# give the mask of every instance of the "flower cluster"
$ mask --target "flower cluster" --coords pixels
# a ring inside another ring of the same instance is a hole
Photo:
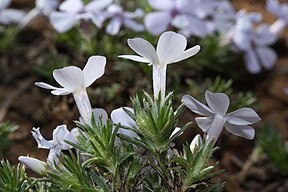
[[[141,38],[129,39],[127,44],[140,56],[132,55],[123,55],[119,57],[153,65],[153,76],[154,98],[144,93],[141,100],[138,96],[132,100],[133,107],[124,107],[113,110],[109,118],[105,110],[97,108],[92,109],[86,90],[93,82],[104,74],[106,60],[105,56],[90,56],[83,70],[77,67],[71,66],[55,70],[52,77],[63,87],[59,88],[42,82],[34,83],[39,87],[52,90],[52,95],[67,95],[72,93],[81,117],[76,128],[69,131],[66,125],[59,125],[54,129],[52,140],[46,140],[40,132],[40,128],[32,128],[32,134],[38,144],[38,148],[49,149],[49,154],[46,163],[32,157],[20,156],[19,161],[37,173],[46,177],[52,182],[61,183],[61,190],[66,185],[74,191],[93,189],[111,188],[111,191],[115,191],[115,187],[119,186],[118,190],[123,189],[129,190],[133,188],[141,190],[150,189],[156,192],[159,186],[164,191],[186,191],[193,186],[197,189],[210,188],[210,178],[214,176],[213,170],[215,166],[210,165],[208,161],[214,151],[213,147],[224,127],[232,134],[253,140],[255,133],[254,129],[249,126],[261,120],[252,108],[242,108],[226,114],[230,102],[228,96],[223,93],[214,93],[206,91],[205,98],[209,107],[205,105],[188,95],[183,96],[181,104],[175,111],[172,106],[172,94],[166,94],[166,68],[168,64],[175,63],[191,57],[201,49],[198,45],[186,50],[186,39],[184,35],[169,31],[160,35],[156,50],[149,42]],[[183,105],[187,106],[190,110],[205,117],[197,117],[196,122],[205,134],[203,139],[198,133],[189,145],[183,145],[183,153],[175,148],[174,139],[183,133],[190,123],[181,128],[178,124]],[[70,153],[71,157],[63,155],[60,151],[76,149],[77,159]],[[158,186],[146,185],[153,182]],[[219,189],[223,187],[222,183],[218,185]],[[82,182],[77,183],[83,176]],[[122,178],[127,179],[123,183]]]
[[[276,64],[277,55],[269,46],[273,45],[280,34],[287,25],[288,21],[287,4],[280,4],[278,0],[267,0],[266,6],[268,11],[275,15],[278,19],[270,26],[265,23],[261,23],[261,13],[249,13],[245,10],[241,10],[237,13],[230,2],[226,0],[207,0],[203,1],[195,0],[148,0],[148,5],[152,11],[145,13],[142,9],[138,8],[131,12],[126,10],[118,4],[110,0],[92,0],[88,1],[78,0],[67,0],[63,1],[55,0],[36,0],[35,7],[24,17],[23,12],[7,8],[12,0],[2,0],[0,7],[0,23],[7,24],[14,22],[19,22],[20,29],[28,25],[37,16],[43,15],[49,18],[50,23],[57,32],[64,33],[76,26],[84,22],[92,22],[98,29],[105,28],[106,33],[110,35],[117,35],[123,26],[136,32],[141,32],[146,30],[154,35],[158,35],[169,29],[173,29],[188,37],[195,37],[202,38],[213,35],[220,35],[225,43],[230,46],[232,51],[236,54],[243,54],[247,70],[253,74],[261,73],[262,67],[268,70],[272,68]]]

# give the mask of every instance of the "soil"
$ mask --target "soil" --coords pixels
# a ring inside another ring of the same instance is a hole
[[[53,130],[57,125],[67,124],[70,130],[75,126],[73,120],[78,119],[79,115],[77,110],[74,105],[72,95],[61,97],[51,95],[48,91],[41,89],[32,85],[37,81],[49,81],[49,79],[45,78],[35,71],[35,66],[39,66],[43,65],[49,61],[49,55],[55,51],[55,47],[51,33],[52,29],[48,27],[45,19],[39,18],[34,22],[30,28],[26,29],[21,33],[16,45],[9,50],[0,52],[0,121],[7,121],[12,122],[18,125],[19,129],[9,137],[13,142],[10,149],[6,154],[5,158],[9,159],[13,165],[18,163],[17,156],[30,154],[28,155],[45,161],[47,156],[47,150],[38,149],[36,143],[31,134],[32,127],[41,127],[41,131],[46,139],[51,139]],[[226,134],[222,136],[223,141],[219,143],[222,153],[216,155],[221,165],[226,171],[223,177],[227,180],[225,191],[230,192],[283,192],[288,191],[288,177],[280,173],[272,164],[267,157],[263,157],[257,161],[253,161],[250,155],[253,149],[254,141],[249,141]],[[285,32],[275,46],[279,59],[275,67],[270,71],[265,74],[264,78],[257,78],[255,91],[261,106],[261,117],[280,133],[283,139],[288,139],[288,96],[283,91],[288,85],[288,33]],[[143,80],[143,74],[139,74],[136,81],[131,80],[124,87],[116,89],[116,95],[112,98],[123,97],[129,98],[129,94],[134,95],[136,90],[132,88],[138,86],[138,88],[151,89]],[[233,1],[237,8],[246,8],[250,11],[264,11],[264,1],[247,0],[237,1]],[[99,99],[92,102],[93,106],[103,107],[109,112],[114,108],[129,105],[129,99],[118,100],[112,104],[102,103],[108,99],[97,98]],[[114,69],[91,87],[95,89],[100,86],[110,86],[112,83],[111,77],[115,77],[116,81],[123,85],[121,78]],[[17,7],[26,6],[28,7],[32,5],[31,0],[18,0],[13,3]],[[74,56],[74,61],[71,65],[85,64],[85,59]],[[265,12],[264,19],[268,22],[272,22],[274,18]],[[91,90],[94,97],[99,95]],[[109,67],[105,71],[109,71]],[[256,128],[256,136],[258,131]]]

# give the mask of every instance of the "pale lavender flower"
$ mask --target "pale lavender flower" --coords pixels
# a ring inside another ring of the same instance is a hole
[[[104,8],[106,8],[110,3],[111,5],[112,0],[94,0],[90,2],[86,5],[81,1],[83,0],[65,0],[59,7],[60,12],[58,11],[52,12],[49,17],[51,23],[55,30],[59,32],[59,33],[63,33],[69,30],[78,23],[82,20],[91,20],[97,27],[101,27],[102,25],[103,20],[101,17],[102,12]]]
[[[254,23],[261,21],[261,15],[257,13],[251,13],[249,14],[244,11],[239,11],[237,21],[235,28],[231,32],[230,36],[234,47],[234,51],[239,52],[244,52],[244,59],[246,66],[247,70],[251,73],[260,73],[262,65],[265,69],[271,69],[274,65],[277,59],[277,56],[274,50],[269,47],[268,46],[273,44],[276,40],[276,36],[270,32],[268,25],[264,24],[259,25],[255,30]]]
[[[56,10],[60,2],[59,0],[36,0],[35,4],[35,8],[34,8],[30,11],[27,14],[21,21],[19,24],[19,27],[20,29],[25,27],[28,25],[38,16],[44,15],[45,16],[49,16],[51,12]]]
[[[205,91],[205,99],[208,105],[208,107],[194,98],[188,95],[183,96],[182,101],[190,110],[197,114],[207,116],[205,117],[199,117],[195,118],[196,122],[203,132],[207,133],[206,139],[208,143],[212,141],[215,143],[219,137],[224,127],[231,133],[238,136],[248,139],[253,139],[255,135],[255,132],[253,128],[248,126],[257,122],[261,119],[254,110],[250,108],[242,108],[230,113],[226,114],[230,102],[227,95],[223,93],[213,93],[209,91]]]
[[[207,27],[207,33],[210,34],[217,32],[221,34],[225,33],[231,29],[234,25],[236,15],[234,10],[230,2],[228,1],[213,1],[211,2],[201,3],[201,9],[199,10],[204,10],[200,13],[198,13],[199,16],[203,21]]]
[[[19,155],[18,160],[27,167],[29,168],[36,173],[40,174],[41,175],[45,175],[47,171],[49,166],[48,165],[48,164],[35,158],[34,158],[27,156],[20,156]]]
[[[113,4],[109,6],[106,12],[102,14],[103,19],[107,19],[111,18],[106,28],[106,32],[111,35],[117,35],[122,25],[136,32],[140,32],[144,30],[144,26],[143,25],[138,23],[135,21],[133,20],[135,19],[143,17],[144,13],[143,10],[139,9],[138,9],[133,12],[128,12],[124,11],[124,9],[118,5],[114,4]]]
[[[280,4],[278,0],[267,0],[266,2],[266,6],[267,10],[274,14],[274,15],[278,17],[278,18],[270,27],[270,31],[274,34],[279,35],[284,29],[288,24],[288,3],[284,3]]]
[[[47,160],[49,164],[53,164],[54,160],[57,164],[59,161],[57,156],[59,155],[62,150],[67,150],[72,148],[73,147],[65,142],[65,141],[68,136],[70,132],[68,130],[66,125],[60,125],[56,127],[53,132],[53,139],[48,141],[44,138],[40,132],[40,128],[33,128],[32,130],[32,134],[36,141],[38,145],[38,148],[47,149],[51,150],[49,152],[48,158]]]
[[[169,31],[162,34],[159,39],[156,50],[154,48],[150,43],[145,40],[141,38],[128,39],[128,46],[141,56],[133,55],[121,55],[118,57],[145,63],[149,63],[149,65],[153,65],[153,81],[154,99],[157,99],[160,92],[161,92],[161,97],[163,101],[165,96],[166,82],[166,71],[167,65],[181,61],[190,57],[198,53],[200,49],[199,44],[187,50],[185,50],[187,44],[187,40],[183,35],[173,32]]]
[[[205,25],[199,17],[198,12],[200,7],[198,5],[202,3],[195,0],[148,0],[149,3],[156,11],[147,14],[144,19],[144,23],[148,31],[153,34],[156,35],[160,34],[168,29],[172,26],[182,30],[183,33],[189,33],[189,35],[194,35],[199,37],[203,37],[207,35],[207,30]]]
[[[12,0],[0,0],[0,24],[4,24],[6,25],[12,23],[18,23],[22,20],[26,13],[24,11],[8,8],[11,3]]]
[[[46,83],[40,82],[36,82],[35,85],[45,89],[52,89],[51,93],[55,95],[67,95],[72,93],[80,114],[83,119],[85,123],[90,124],[91,120],[91,116],[92,110],[90,102],[87,93],[86,88],[90,86],[94,81],[101,77],[104,73],[106,62],[106,58],[103,56],[91,56],[88,60],[82,72],[80,68],[73,66],[65,67],[61,69],[53,70],[53,75],[54,79],[63,87],[59,88],[55,87]]]

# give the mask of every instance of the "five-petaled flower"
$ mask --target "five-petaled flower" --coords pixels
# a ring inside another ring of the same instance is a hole
[[[253,139],[255,135],[255,131],[252,127],[248,126],[257,122],[261,119],[254,110],[250,108],[242,108],[230,113],[226,114],[230,102],[227,95],[223,93],[213,93],[207,90],[205,93],[205,98],[207,103],[209,107],[196,100],[196,99],[188,95],[183,96],[182,101],[190,110],[197,114],[206,116],[208,117],[198,117],[195,119],[198,125],[202,130],[204,132],[208,134],[206,138],[208,143],[212,141],[215,143],[220,135],[224,127],[231,133],[238,136],[243,137],[247,139]]]
[[[79,111],[82,118],[83,118],[84,122],[89,124],[91,120],[90,121],[92,114],[92,110],[90,102],[87,94],[86,89],[88,87],[97,79],[101,77],[104,73],[106,62],[106,58],[103,56],[91,56],[88,60],[82,72],[80,68],[73,66],[65,67],[61,69],[54,70],[53,75],[54,79],[62,86],[62,88],[58,88],[43,82],[37,82],[34,84],[40,87],[53,90],[50,92],[55,95],[66,95],[72,93]]]
[[[187,42],[186,38],[182,35],[174,32],[168,31],[170,32],[164,32],[160,37],[157,46],[156,50],[149,42],[141,38],[128,39],[128,46],[141,56],[133,55],[120,55],[119,57],[145,63],[148,63],[153,66],[153,84],[154,98],[157,99],[160,92],[161,92],[161,98],[164,99],[166,86],[166,71],[167,65],[181,61],[190,57],[198,53],[200,49],[199,44],[185,51],[186,45],[187,47]]]
[[[47,149],[49,149],[48,160],[47,158],[48,163],[52,165],[54,162],[58,163],[59,161],[57,156],[60,155],[61,150],[67,150],[73,147],[64,141],[71,137],[69,130],[68,132],[68,130],[66,125],[60,125],[56,127],[53,132],[53,139],[48,141],[44,138],[40,132],[40,128],[33,128],[32,133],[32,134],[36,141],[38,145],[38,148]]]

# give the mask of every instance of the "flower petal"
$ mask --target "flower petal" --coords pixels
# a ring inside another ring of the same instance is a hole
[[[42,88],[47,89],[60,89],[49,84],[42,82],[35,82],[35,85]]]
[[[66,0],[59,6],[59,10],[64,12],[77,13],[81,11],[84,7],[84,5],[82,1],[80,0]]]
[[[158,57],[154,48],[149,42],[141,38],[136,38],[132,39],[128,39],[128,44],[133,51],[134,49],[134,51],[145,59],[150,61],[151,63],[155,63],[155,64],[159,62]]]
[[[116,17],[112,19],[106,28],[106,33],[111,34],[109,35],[114,35],[118,34],[119,31],[122,24],[122,22],[118,17],[117,19]]]
[[[247,69],[250,73],[255,74],[259,73],[261,71],[261,67],[258,60],[254,50],[247,50],[249,51],[245,52],[244,57],[245,64]]]
[[[223,116],[225,115],[229,106],[230,101],[227,95],[223,93],[213,93],[207,90],[205,93],[205,99],[209,107],[217,114]]]
[[[242,108],[240,109],[239,109],[226,115],[227,118],[228,116],[227,122],[231,124],[238,125],[247,125],[255,123],[261,120],[261,119],[258,115],[253,109],[249,108]]]
[[[268,47],[260,47],[260,46],[256,48],[256,51],[259,58],[262,64],[265,69],[270,69],[275,65],[277,60],[277,56],[274,50]]]
[[[18,10],[14,9],[7,9],[1,10],[0,8],[0,23],[7,24],[13,23],[17,23],[21,22],[21,20],[25,17],[26,13],[23,11]]]
[[[267,24],[263,24],[259,26],[258,26],[256,30],[256,36],[254,40],[257,45],[270,45],[274,43],[275,43],[276,39],[277,39],[275,34],[271,33],[270,29],[269,31],[269,26]]]
[[[66,125],[60,125],[56,127],[53,132],[53,143],[61,148],[66,144],[67,146],[68,144],[64,142],[64,140],[69,134],[69,132]]]
[[[90,56],[83,70],[84,80],[84,85],[86,88],[90,86],[95,80],[99,78],[104,74],[106,62],[106,58],[103,56]]]
[[[227,123],[226,124],[225,128],[231,133],[237,136],[239,136],[250,140],[254,138],[255,134],[255,130],[252,127],[244,125],[234,125]]]
[[[139,32],[144,31],[144,27],[143,25],[138,23],[135,21],[131,19],[124,19],[124,25],[128,28],[136,32]]]
[[[166,32],[164,32],[160,37],[158,42],[156,51],[159,59],[160,64],[163,65],[169,64],[176,60],[176,59],[182,55],[185,49],[187,44],[187,40],[186,39],[183,35],[170,31]]]
[[[94,0],[90,2],[86,5],[85,10],[94,12],[98,12],[98,11],[103,9],[105,8],[112,3],[112,0]]]
[[[11,4],[12,0],[1,0],[0,9],[1,10],[6,8]]]
[[[53,72],[53,76],[57,82],[67,90],[73,92],[79,89],[83,88],[84,79],[82,70],[80,68],[73,66],[69,66],[61,69],[54,70]]]
[[[213,121],[213,117],[199,117],[195,118],[195,119],[198,125],[202,130],[203,132],[207,133],[211,127],[212,121]]]
[[[171,13],[165,12],[153,12],[147,14],[144,19],[144,23],[147,29],[150,33],[154,35],[158,35],[167,30],[167,29],[172,18],[170,14]]]
[[[52,12],[49,17],[50,22],[53,27],[57,32],[62,33],[66,32],[71,29],[74,25],[76,25],[79,20],[78,19],[75,14],[68,13],[62,12]]]
[[[112,122],[116,124],[119,123],[124,126],[137,128],[138,127],[136,123],[123,109],[124,108],[118,108],[114,110],[111,113],[111,118]],[[133,108],[127,107],[125,107],[125,109],[133,113],[134,113],[134,112]]]
[[[67,95],[72,93],[72,92],[67,90],[64,88],[60,88],[56,89],[50,92],[54,95]]]
[[[175,1],[171,0],[150,0],[148,1],[150,5],[150,6],[154,8],[154,9],[161,10],[167,10],[172,9],[175,3]]]
[[[95,108],[92,110],[93,116],[94,114],[94,118],[96,122],[96,123],[100,123],[100,121],[104,124],[105,124],[108,118],[107,112],[103,109],[101,108]]]
[[[198,101],[189,95],[184,95],[182,98],[182,103],[192,111],[195,113],[202,115],[211,116],[215,115],[214,114],[214,112],[212,110],[202,103]]]
[[[124,108],[120,108],[113,110],[111,113],[111,119],[113,123],[117,124],[119,123],[124,126],[134,128],[138,128],[138,127],[136,123],[123,109]],[[119,133],[123,134],[130,137],[134,138],[138,137],[136,133],[130,130],[125,129],[123,128],[119,128]],[[133,109],[129,107],[125,107],[125,109],[133,113],[134,113],[134,111]]]
[[[173,63],[181,61],[193,56],[199,52],[200,50],[200,46],[198,45],[195,46],[183,52],[182,55],[181,55],[173,61]]]
[[[40,132],[40,128],[32,128],[32,132],[31,130],[32,135],[35,139],[38,145],[38,148],[49,149],[53,147],[54,145],[52,141],[47,141],[47,140],[43,138],[42,134]]]
[[[152,62],[142,57],[135,55],[120,55],[117,57],[121,58],[128,59],[139,62],[147,63],[151,63]]]

